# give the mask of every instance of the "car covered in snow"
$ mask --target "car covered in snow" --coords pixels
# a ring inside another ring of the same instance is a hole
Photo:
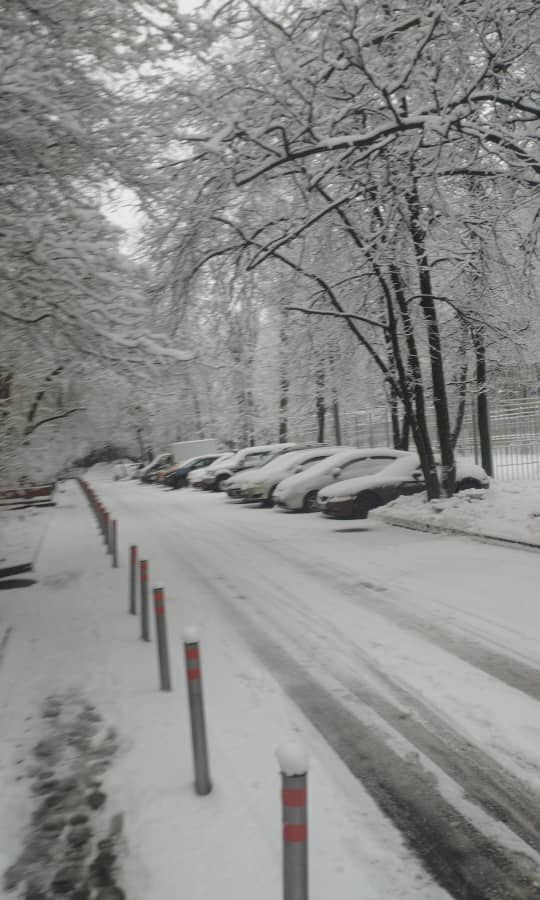
[[[425,482],[418,455],[414,453],[408,453],[390,465],[386,466],[374,474],[346,480],[337,485],[330,485],[321,490],[318,495],[318,506],[323,513],[329,516],[339,518],[366,518],[371,510],[386,504],[401,496],[420,493],[425,490]],[[471,462],[456,460],[456,491],[471,489],[483,489],[489,487],[489,478],[481,467]]]
[[[341,448],[320,446],[304,450],[295,450],[281,455],[257,469],[249,473],[246,477],[241,488],[241,498],[250,501],[260,501],[268,506],[273,506],[273,494],[280,481],[292,474],[302,472],[307,468],[335,454]]]
[[[213,462],[207,466],[193,469],[187,474],[187,481],[190,486],[196,488],[203,488],[204,486],[203,481],[208,474],[211,477],[213,471],[214,471],[224,464],[234,455],[233,451],[229,451],[222,454]]]
[[[317,496],[320,489],[348,478],[374,473],[405,454],[404,452],[390,448],[341,448],[328,458],[297,474],[293,474],[281,481],[274,492],[273,498],[274,504],[285,510],[311,512],[318,509]]]
[[[216,483],[213,487],[214,490],[223,490],[228,479],[250,469],[263,465],[276,455],[289,449],[296,449],[300,446],[292,443],[258,445],[244,448],[237,451],[220,469],[219,475],[216,479]]]
[[[149,464],[140,469],[138,476],[142,482],[146,483],[151,481],[159,471],[171,466],[173,461],[171,453],[161,453],[156,456]]]
[[[229,498],[238,500],[245,499],[243,495],[243,489],[254,479],[254,470],[257,470],[257,476],[261,469],[271,463],[289,453],[307,449],[312,449],[313,445],[307,444],[285,443],[272,445],[270,449],[263,458],[259,459],[255,465],[243,466],[238,470],[223,484],[222,489],[228,494]]]
[[[163,483],[172,489],[177,489],[183,487],[187,484],[187,478],[190,473],[195,470],[205,468],[220,458],[218,453],[214,453],[194,457],[176,466],[164,476]]]

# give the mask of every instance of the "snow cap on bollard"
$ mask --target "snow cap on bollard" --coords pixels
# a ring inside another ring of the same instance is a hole
[[[185,626],[182,633],[183,642],[186,644],[192,643],[196,643],[200,640],[199,633],[199,629],[195,626]]]
[[[309,756],[307,750],[301,743],[292,741],[281,744],[276,750],[276,754],[281,772],[288,776],[303,775],[309,770]]]

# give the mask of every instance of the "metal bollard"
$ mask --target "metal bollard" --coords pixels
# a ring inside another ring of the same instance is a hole
[[[129,612],[134,615],[136,614],[136,580],[137,554],[137,545],[130,545],[130,558],[129,581]]]
[[[148,642],[150,641],[149,617],[148,600],[148,560],[140,560],[140,597],[141,619],[141,639]]]
[[[111,524],[110,545],[111,549],[112,565],[114,568],[118,568],[118,542],[117,523],[117,519],[112,519]]]
[[[209,771],[202,684],[201,667],[198,634],[195,628],[189,627],[184,630],[183,640],[184,644],[186,669],[190,714],[193,756],[195,775],[195,790],[198,795],[206,795],[211,792],[212,786]]]
[[[104,513],[103,534],[103,538],[106,548],[107,553],[110,553],[110,517],[109,513],[106,509]]]
[[[161,690],[171,691],[171,684],[165,614],[165,601],[163,588],[154,588],[153,593],[155,617],[157,646]]]
[[[308,900],[308,851],[307,828],[307,781],[308,759],[306,751],[300,744],[292,743],[280,746],[276,754],[279,762],[282,778],[283,849],[283,900]]]

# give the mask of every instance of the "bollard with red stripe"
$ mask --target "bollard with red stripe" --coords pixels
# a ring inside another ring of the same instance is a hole
[[[160,689],[168,691],[172,690],[171,683],[166,627],[165,608],[165,598],[163,588],[154,588],[153,593],[155,618],[156,632],[156,639],[160,679]]]
[[[291,743],[279,747],[276,754],[280,765],[282,780],[283,855],[283,900],[308,900],[308,850],[307,827],[307,784],[308,756],[301,744]]]
[[[105,530],[105,507],[100,502],[99,509],[99,526],[103,537],[104,536]]]
[[[118,537],[117,520],[112,518],[111,522],[110,545],[110,549],[112,561],[112,565],[114,568],[118,568]]]
[[[141,640],[149,642],[150,640],[149,618],[148,601],[148,560],[140,560],[140,602],[141,624]]]
[[[183,636],[190,715],[195,779],[195,790],[198,795],[208,795],[212,789],[209,768],[203,698],[201,664],[198,633],[196,628],[186,626]]]
[[[134,615],[136,614],[136,579],[137,559],[138,553],[136,545],[131,545],[129,559],[130,559],[129,572],[129,612]]]

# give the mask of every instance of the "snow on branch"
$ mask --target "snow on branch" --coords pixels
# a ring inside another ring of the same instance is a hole
[[[76,407],[61,413],[47,417],[27,426],[24,430],[24,435],[26,439],[41,426],[50,422],[65,418],[77,412],[86,410],[86,407]]]
[[[286,308],[291,311],[297,311],[308,315],[325,316],[337,318],[358,320],[363,323],[386,331],[390,330],[387,325],[376,320],[356,314],[344,311],[343,312],[335,311],[325,311],[309,308],[294,306],[287,306]]]

